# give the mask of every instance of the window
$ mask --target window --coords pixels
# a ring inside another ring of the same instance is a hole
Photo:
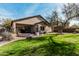
[[[46,29],[44,28],[46,27],[42,26],[41,25],[40,30],[44,31]]]

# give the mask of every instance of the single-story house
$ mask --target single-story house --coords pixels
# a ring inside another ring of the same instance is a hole
[[[12,26],[13,32],[18,33],[30,33],[35,34],[37,32],[42,33],[46,33],[51,32],[51,30],[50,23],[44,19],[41,15],[36,15],[38,16],[33,16],[25,18],[23,18],[12,21]]]

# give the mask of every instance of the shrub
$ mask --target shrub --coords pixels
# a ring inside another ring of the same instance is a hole
[[[5,41],[9,40],[13,39],[13,38],[10,32],[3,32],[1,33],[2,39],[3,40],[7,40]]]

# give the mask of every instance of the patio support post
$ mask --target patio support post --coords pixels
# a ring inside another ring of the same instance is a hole
[[[38,24],[38,32],[40,32],[40,26]]]
[[[13,26],[13,32],[16,33],[16,23],[14,23]]]

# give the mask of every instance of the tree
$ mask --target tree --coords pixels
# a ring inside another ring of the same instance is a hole
[[[66,4],[65,4],[63,9],[63,13],[65,16],[65,21],[63,25],[63,27],[64,27],[66,23],[70,21],[71,19],[79,17],[79,5],[74,3],[68,4],[70,3]]]
[[[67,3],[69,4],[65,4],[63,5],[62,14],[63,14],[65,18],[63,24],[62,22],[62,27],[61,27],[63,32],[64,28],[65,30],[65,26],[66,28],[68,23],[69,25],[69,21],[73,19],[73,18],[77,19],[75,18],[79,18],[79,5],[74,3]]]
[[[52,15],[47,18],[50,20],[50,26],[51,24],[52,33],[54,31],[54,27],[57,26],[58,26],[58,17],[59,19],[57,11],[55,9],[53,12],[52,10]]]
[[[74,3],[71,4],[67,3],[69,4],[64,4],[62,10],[62,16],[63,14],[65,19],[64,20],[61,18],[59,18],[59,16],[56,10],[53,11],[51,16],[49,18],[51,21],[50,22],[52,30],[52,32],[53,32],[55,25],[58,29],[58,33],[59,31],[62,35],[63,30],[67,27],[69,27],[70,20],[72,20],[74,18],[78,18],[79,16],[79,5]],[[59,25],[60,24],[62,25]]]
[[[62,18],[59,17],[57,10],[53,10],[55,11],[52,11],[52,15],[47,18],[51,20],[50,21],[52,32],[55,30],[58,31],[59,34],[62,30],[61,31],[63,21]]]
[[[79,17],[79,4],[73,3],[69,4],[66,5],[67,9],[67,14],[70,16],[68,18],[70,19]]]
[[[65,18],[63,23],[62,24],[62,30],[66,28],[64,27],[68,26],[66,25],[69,24],[69,21],[76,16],[76,11],[77,13],[76,8],[77,7],[74,3],[72,4],[67,3],[69,4],[65,4],[63,5],[62,14],[63,14]],[[75,8],[75,9],[74,10],[74,8]]]
[[[4,19],[2,25],[7,31],[11,31],[11,24],[12,20],[10,19]]]

